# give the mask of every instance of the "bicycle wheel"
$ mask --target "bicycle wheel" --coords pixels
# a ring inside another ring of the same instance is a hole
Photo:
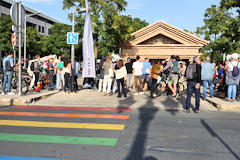
[[[182,82],[178,82],[178,85],[177,92],[179,96],[182,96],[186,94],[186,89],[183,83]]]
[[[29,90],[29,86],[27,82],[23,79],[22,84],[22,94],[27,94]],[[19,88],[19,85],[17,81],[15,85],[16,85],[16,89],[18,93]]]
[[[157,89],[161,95],[167,95],[167,91],[165,90],[167,90],[167,86],[165,81],[161,81],[157,88]]]

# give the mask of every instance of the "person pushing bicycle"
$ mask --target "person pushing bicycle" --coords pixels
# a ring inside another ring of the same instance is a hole
[[[181,72],[181,67],[177,60],[176,61],[176,56],[172,55],[169,62],[168,63],[163,69],[161,72],[163,72],[169,69],[170,69],[171,73],[170,71],[168,86],[172,93],[172,97],[175,98],[177,95],[177,85],[179,77],[179,75]]]

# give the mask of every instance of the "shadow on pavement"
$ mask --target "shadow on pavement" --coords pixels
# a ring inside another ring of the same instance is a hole
[[[170,98],[168,95],[165,100],[162,102],[161,102],[164,106],[166,111],[170,113],[171,115],[175,116],[179,111],[178,107],[179,103],[174,100],[176,99]]]
[[[214,137],[218,139],[226,148],[236,159],[236,160],[240,160],[240,158],[232,149],[218,134],[209,126],[205,120],[201,119],[201,124],[205,127],[212,137]]]
[[[128,95],[128,97],[124,99],[120,99],[119,102],[118,109],[125,109],[132,108],[130,107],[134,105],[136,101],[134,100],[132,95]],[[124,111],[119,110],[118,113],[122,113]]]
[[[186,106],[186,97],[184,96],[179,96],[177,99],[177,100],[182,106],[182,108],[185,108]]]
[[[12,104],[8,106],[0,106],[0,109],[8,108],[9,107],[14,106]]]
[[[134,141],[132,145],[128,155],[125,159],[126,160],[157,160],[157,158],[153,157],[144,157],[146,141],[147,139],[148,131],[150,122],[154,119],[154,115],[158,112],[158,108],[154,107],[154,105],[152,101],[152,99],[148,99],[147,103],[140,108],[138,109],[140,113],[139,117],[140,121],[140,124],[137,131],[136,132],[136,136]]]

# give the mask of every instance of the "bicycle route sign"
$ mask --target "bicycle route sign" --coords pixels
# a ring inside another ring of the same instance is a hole
[[[68,32],[67,35],[67,44],[78,44],[79,38],[79,34],[77,33],[72,32]]]

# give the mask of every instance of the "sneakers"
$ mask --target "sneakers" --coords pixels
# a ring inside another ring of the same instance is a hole
[[[139,95],[144,95],[144,92],[140,92]]]
[[[9,92],[8,95],[15,95],[15,93],[11,92]]]
[[[152,98],[156,98],[157,96],[158,95],[154,94],[153,93]]]
[[[5,95],[4,91],[3,93],[2,91],[1,95]]]

